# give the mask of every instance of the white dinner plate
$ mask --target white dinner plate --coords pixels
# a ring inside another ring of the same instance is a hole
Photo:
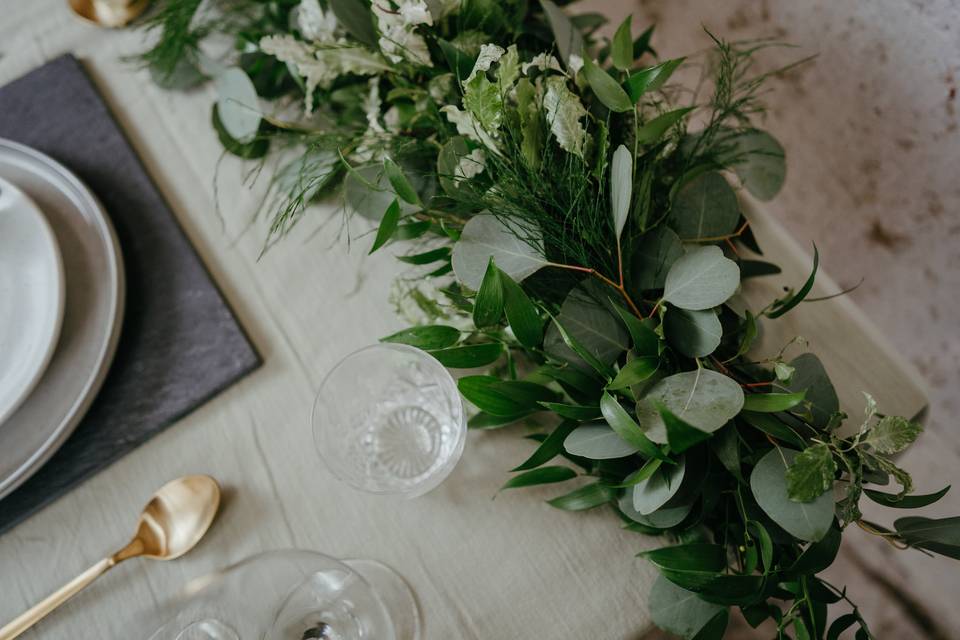
[[[0,355],[0,426],[19,407],[36,385],[50,360],[60,332],[64,303],[64,277],[60,251],[54,234],[43,214],[32,200],[17,187],[0,176]]]
[[[73,431],[99,390],[112,360],[119,336],[125,289],[121,256],[112,225],[95,196],[68,170],[47,156],[25,146],[0,138],[0,176],[26,193],[46,216],[59,244],[65,279],[65,305],[60,336],[49,364],[34,389],[15,412],[0,427],[0,498],[14,490],[47,461]]]

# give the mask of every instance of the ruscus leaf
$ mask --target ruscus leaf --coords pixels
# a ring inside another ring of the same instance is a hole
[[[504,288],[502,284],[499,270],[491,257],[474,303],[473,316],[474,325],[478,328],[483,328],[495,325],[499,322],[503,314],[504,306]]]
[[[766,313],[767,317],[772,318],[777,318],[783,315],[800,303],[805,298],[812,288],[814,283],[819,263],[819,254],[816,246],[814,243],[814,253],[812,270],[808,278],[800,290],[775,305],[772,310]]]
[[[632,202],[633,180],[633,156],[626,146],[620,144],[613,155],[611,166],[611,208],[614,227],[616,237],[619,242],[630,212],[630,207]]]
[[[577,477],[577,472],[570,468],[562,466],[551,466],[549,467],[543,467],[524,472],[512,478],[501,487],[501,490],[562,482]]]
[[[610,502],[614,496],[614,492],[609,488],[599,483],[592,483],[579,488],[561,496],[547,501],[552,506],[559,509],[570,511],[582,511],[594,508]]]
[[[633,43],[631,35],[631,23],[632,15],[628,14],[615,33],[611,42],[611,57],[614,67],[623,71],[628,70],[633,64]]]
[[[543,340],[543,323],[536,307],[524,290],[508,275],[501,271],[500,276],[501,283],[504,290],[504,309],[508,323],[517,339],[523,346],[529,349],[537,349]]]
[[[394,199],[386,211],[381,221],[373,244],[369,252],[371,254],[383,246],[393,236],[397,229],[401,212],[398,200]]]
[[[408,328],[382,338],[380,342],[397,343],[404,344],[426,350],[441,349],[455,345],[462,333],[454,327],[442,325],[427,325]]]
[[[579,425],[574,421],[565,421],[559,425],[540,443],[538,447],[530,457],[520,465],[510,470],[515,472],[529,470],[540,466],[551,460],[562,452],[564,441],[569,434]]]
[[[626,82],[627,90],[632,101],[636,103],[645,92],[658,90],[669,78],[672,74],[683,62],[686,58],[679,58],[666,61],[657,65],[640,70],[632,74]]]
[[[616,112],[625,112],[634,110],[634,105],[625,91],[610,75],[596,64],[585,50],[583,56],[584,65],[583,72],[591,88],[601,103],[609,109]]]
[[[501,343],[483,343],[479,344],[465,345],[430,351],[431,354],[445,366],[453,368],[473,368],[491,364],[501,357],[504,348]]]
[[[414,205],[420,205],[420,199],[416,191],[400,167],[390,157],[384,157],[384,171],[388,179],[396,194],[407,203]]]
[[[793,393],[776,393],[754,394],[747,395],[745,398],[743,409],[755,412],[768,413],[786,411],[800,404],[805,399],[805,391]]]

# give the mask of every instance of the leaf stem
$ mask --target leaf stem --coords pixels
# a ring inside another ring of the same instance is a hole
[[[708,237],[700,237],[689,240],[688,242],[712,242],[727,241],[733,238],[737,238],[743,234],[749,226],[749,221],[745,221],[736,231],[730,234]]]
[[[639,318],[644,318],[644,316],[627,292],[623,284],[622,275],[622,265],[621,268],[621,281],[619,284],[592,268],[560,263],[555,263],[549,262],[547,266],[571,270],[586,273],[595,277],[605,284],[611,287],[619,292],[629,307],[631,312]],[[618,256],[619,254],[619,241],[618,243]]]
[[[873,535],[880,537],[893,547],[900,550],[908,549],[910,546],[900,540],[898,534],[891,532],[882,531],[874,527],[867,522],[861,519],[854,521],[861,529]]]

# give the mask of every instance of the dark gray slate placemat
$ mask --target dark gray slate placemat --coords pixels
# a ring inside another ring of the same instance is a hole
[[[261,360],[78,60],[68,55],[58,58],[0,89],[0,135],[44,152],[76,173],[99,197],[110,216],[119,238],[126,274],[126,307],[120,340],[110,372],[92,406],[72,436],[44,467],[14,492],[0,501],[0,534],[126,454],[261,364]]]

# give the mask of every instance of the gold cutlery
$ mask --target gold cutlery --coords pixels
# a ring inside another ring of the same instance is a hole
[[[156,492],[141,513],[136,534],[126,546],[112,555],[98,562],[0,630],[0,640],[13,640],[117,564],[131,558],[142,557],[160,560],[170,560],[180,557],[192,549],[206,533],[215,518],[220,502],[220,488],[213,478],[203,475],[190,475],[171,481]]]
[[[142,14],[149,5],[151,0],[68,0],[71,9],[79,16],[98,25],[109,28],[118,28],[124,26]]]

